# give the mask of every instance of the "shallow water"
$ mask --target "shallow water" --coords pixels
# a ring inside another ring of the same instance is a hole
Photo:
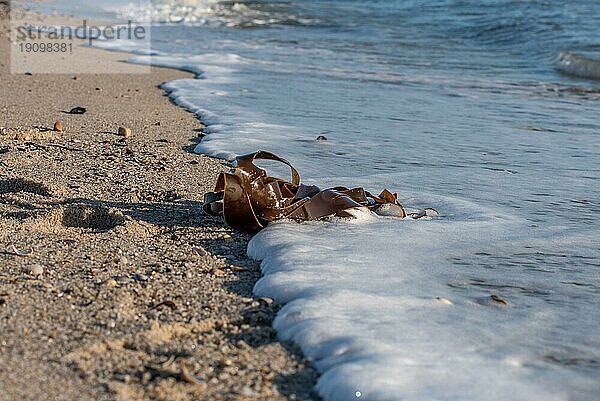
[[[261,149],[276,152],[296,165],[307,182],[322,185],[362,185],[373,191],[386,187],[398,193],[408,209],[431,206],[442,212],[437,220],[399,221],[363,215],[355,221],[274,224],[256,236],[250,244],[249,255],[263,260],[264,275],[255,291],[286,303],[275,324],[281,337],[295,340],[322,372],[317,388],[326,400],[480,400],[591,400],[600,395],[600,311],[600,244],[597,227],[600,222],[600,82],[560,74],[557,58],[562,49],[600,60],[600,4],[596,1],[485,1],[237,1],[159,1],[151,10],[114,4],[104,10],[153,22],[153,56],[139,56],[131,61],[178,67],[199,73],[199,78],[166,83],[174,101],[198,113],[210,133],[195,150],[224,158]],[[100,46],[130,51],[126,43],[111,42]],[[507,304],[492,300],[491,293],[500,296]],[[328,141],[314,141],[318,135],[326,135]]]

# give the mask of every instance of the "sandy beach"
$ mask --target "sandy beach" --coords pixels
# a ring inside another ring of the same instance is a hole
[[[151,74],[89,75],[10,74],[8,29],[5,13],[0,38],[0,116],[0,326],[0,400],[317,400],[313,390],[316,374],[293,345],[278,342],[271,324],[278,307],[270,299],[253,299],[252,288],[260,273],[258,263],[245,257],[249,236],[226,228],[220,220],[203,214],[201,207],[204,193],[213,188],[217,174],[227,168],[221,161],[191,153],[202,132],[202,125],[195,116],[173,105],[159,86],[163,82],[192,76],[181,71],[153,68]],[[88,49],[89,55],[121,63],[129,55]],[[86,114],[63,113],[75,107],[86,107]],[[118,127],[131,128],[130,138],[118,134]],[[63,132],[52,131],[56,121],[61,121]]]

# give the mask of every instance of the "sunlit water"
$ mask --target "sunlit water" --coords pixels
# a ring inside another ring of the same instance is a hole
[[[140,56],[131,61],[178,67],[199,73],[198,79],[178,80],[164,85],[176,102],[198,114],[210,132],[195,150],[211,155],[228,158],[260,149],[272,151],[292,161],[310,184],[360,186],[376,191],[385,187],[398,192],[408,209],[431,205],[442,213],[435,221],[399,221],[364,215],[353,221],[274,224],[252,239],[249,255],[263,260],[264,275],[254,290],[286,303],[275,323],[281,337],[296,341],[322,372],[317,388],[326,400],[588,400],[600,398],[600,127],[600,82],[560,75],[556,60],[561,49],[600,60],[600,4],[596,1],[447,1],[282,1],[276,2],[160,1],[151,10],[120,2],[113,6],[119,16],[153,21],[153,56]],[[100,46],[133,51],[126,43],[112,43]],[[500,296],[508,305],[490,299],[491,293]],[[314,141],[318,135],[326,135],[327,141]]]

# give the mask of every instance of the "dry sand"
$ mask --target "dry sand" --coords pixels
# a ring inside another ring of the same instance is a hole
[[[252,297],[252,286],[260,274],[258,264],[244,256],[249,236],[226,228],[219,219],[206,216],[201,210],[202,195],[213,187],[217,174],[226,168],[220,161],[191,153],[202,127],[196,117],[171,104],[157,84],[191,75],[178,71],[154,68],[151,75],[10,75],[8,69],[8,40],[5,20],[0,39],[0,126],[8,128],[0,132],[0,400],[301,400],[318,399],[312,390],[317,375],[291,344],[277,342],[271,323],[278,306]],[[94,50],[98,57],[125,59],[127,55]],[[117,134],[118,126],[131,127],[133,135],[127,140]],[[84,115],[62,114],[76,105],[88,108]],[[65,132],[44,131],[61,119]]]

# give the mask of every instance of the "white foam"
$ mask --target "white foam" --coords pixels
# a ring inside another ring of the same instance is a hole
[[[552,306],[540,297],[527,296],[526,291],[557,291],[559,277],[543,278],[516,272],[509,278],[503,269],[472,269],[472,264],[453,263],[455,257],[475,257],[477,251],[497,254],[518,248],[529,233],[515,231],[519,222],[501,218],[482,209],[473,219],[461,221],[442,219],[419,221],[373,218],[344,222],[311,222],[300,224],[285,222],[273,224],[253,238],[249,246],[249,256],[262,260],[263,276],[255,286],[256,295],[271,297],[285,305],[274,323],[281,339],[295,341],[322,373],[317,388],[327,401],[368,400],[562,400],[585,399],[600,390],[592,375],[586,376],[552,363],[550,355],[596,359],[600,340],[591,327],[556,330],[570,314],[569,308]],[[473,216],[474,209],[459,200],[449,212],[455,215]],[[509,302],[507,307],[492,300],[490,294],[498,291]],[[594,340],[585,344],[576,341],[580,335]]]
[[[256,95],[244,88],[244,83],[236,75],[247,61],[236,54],[205,54],[200,56],[138,57],[131,58],[129,62],[176,68],[197,74],[199,79],[173,81],[163,85],[175,103],[196,114],[206,126],[204,131],[211,134],[202,139],[195,149],[196,153],[232,160],[239,154],[247,153],[251,149],[260,149],[282,154],[288,144],[302,136],[299,129],[291,126],[265,123],[264,118],[259,111],[251,111],[239,102]]]

